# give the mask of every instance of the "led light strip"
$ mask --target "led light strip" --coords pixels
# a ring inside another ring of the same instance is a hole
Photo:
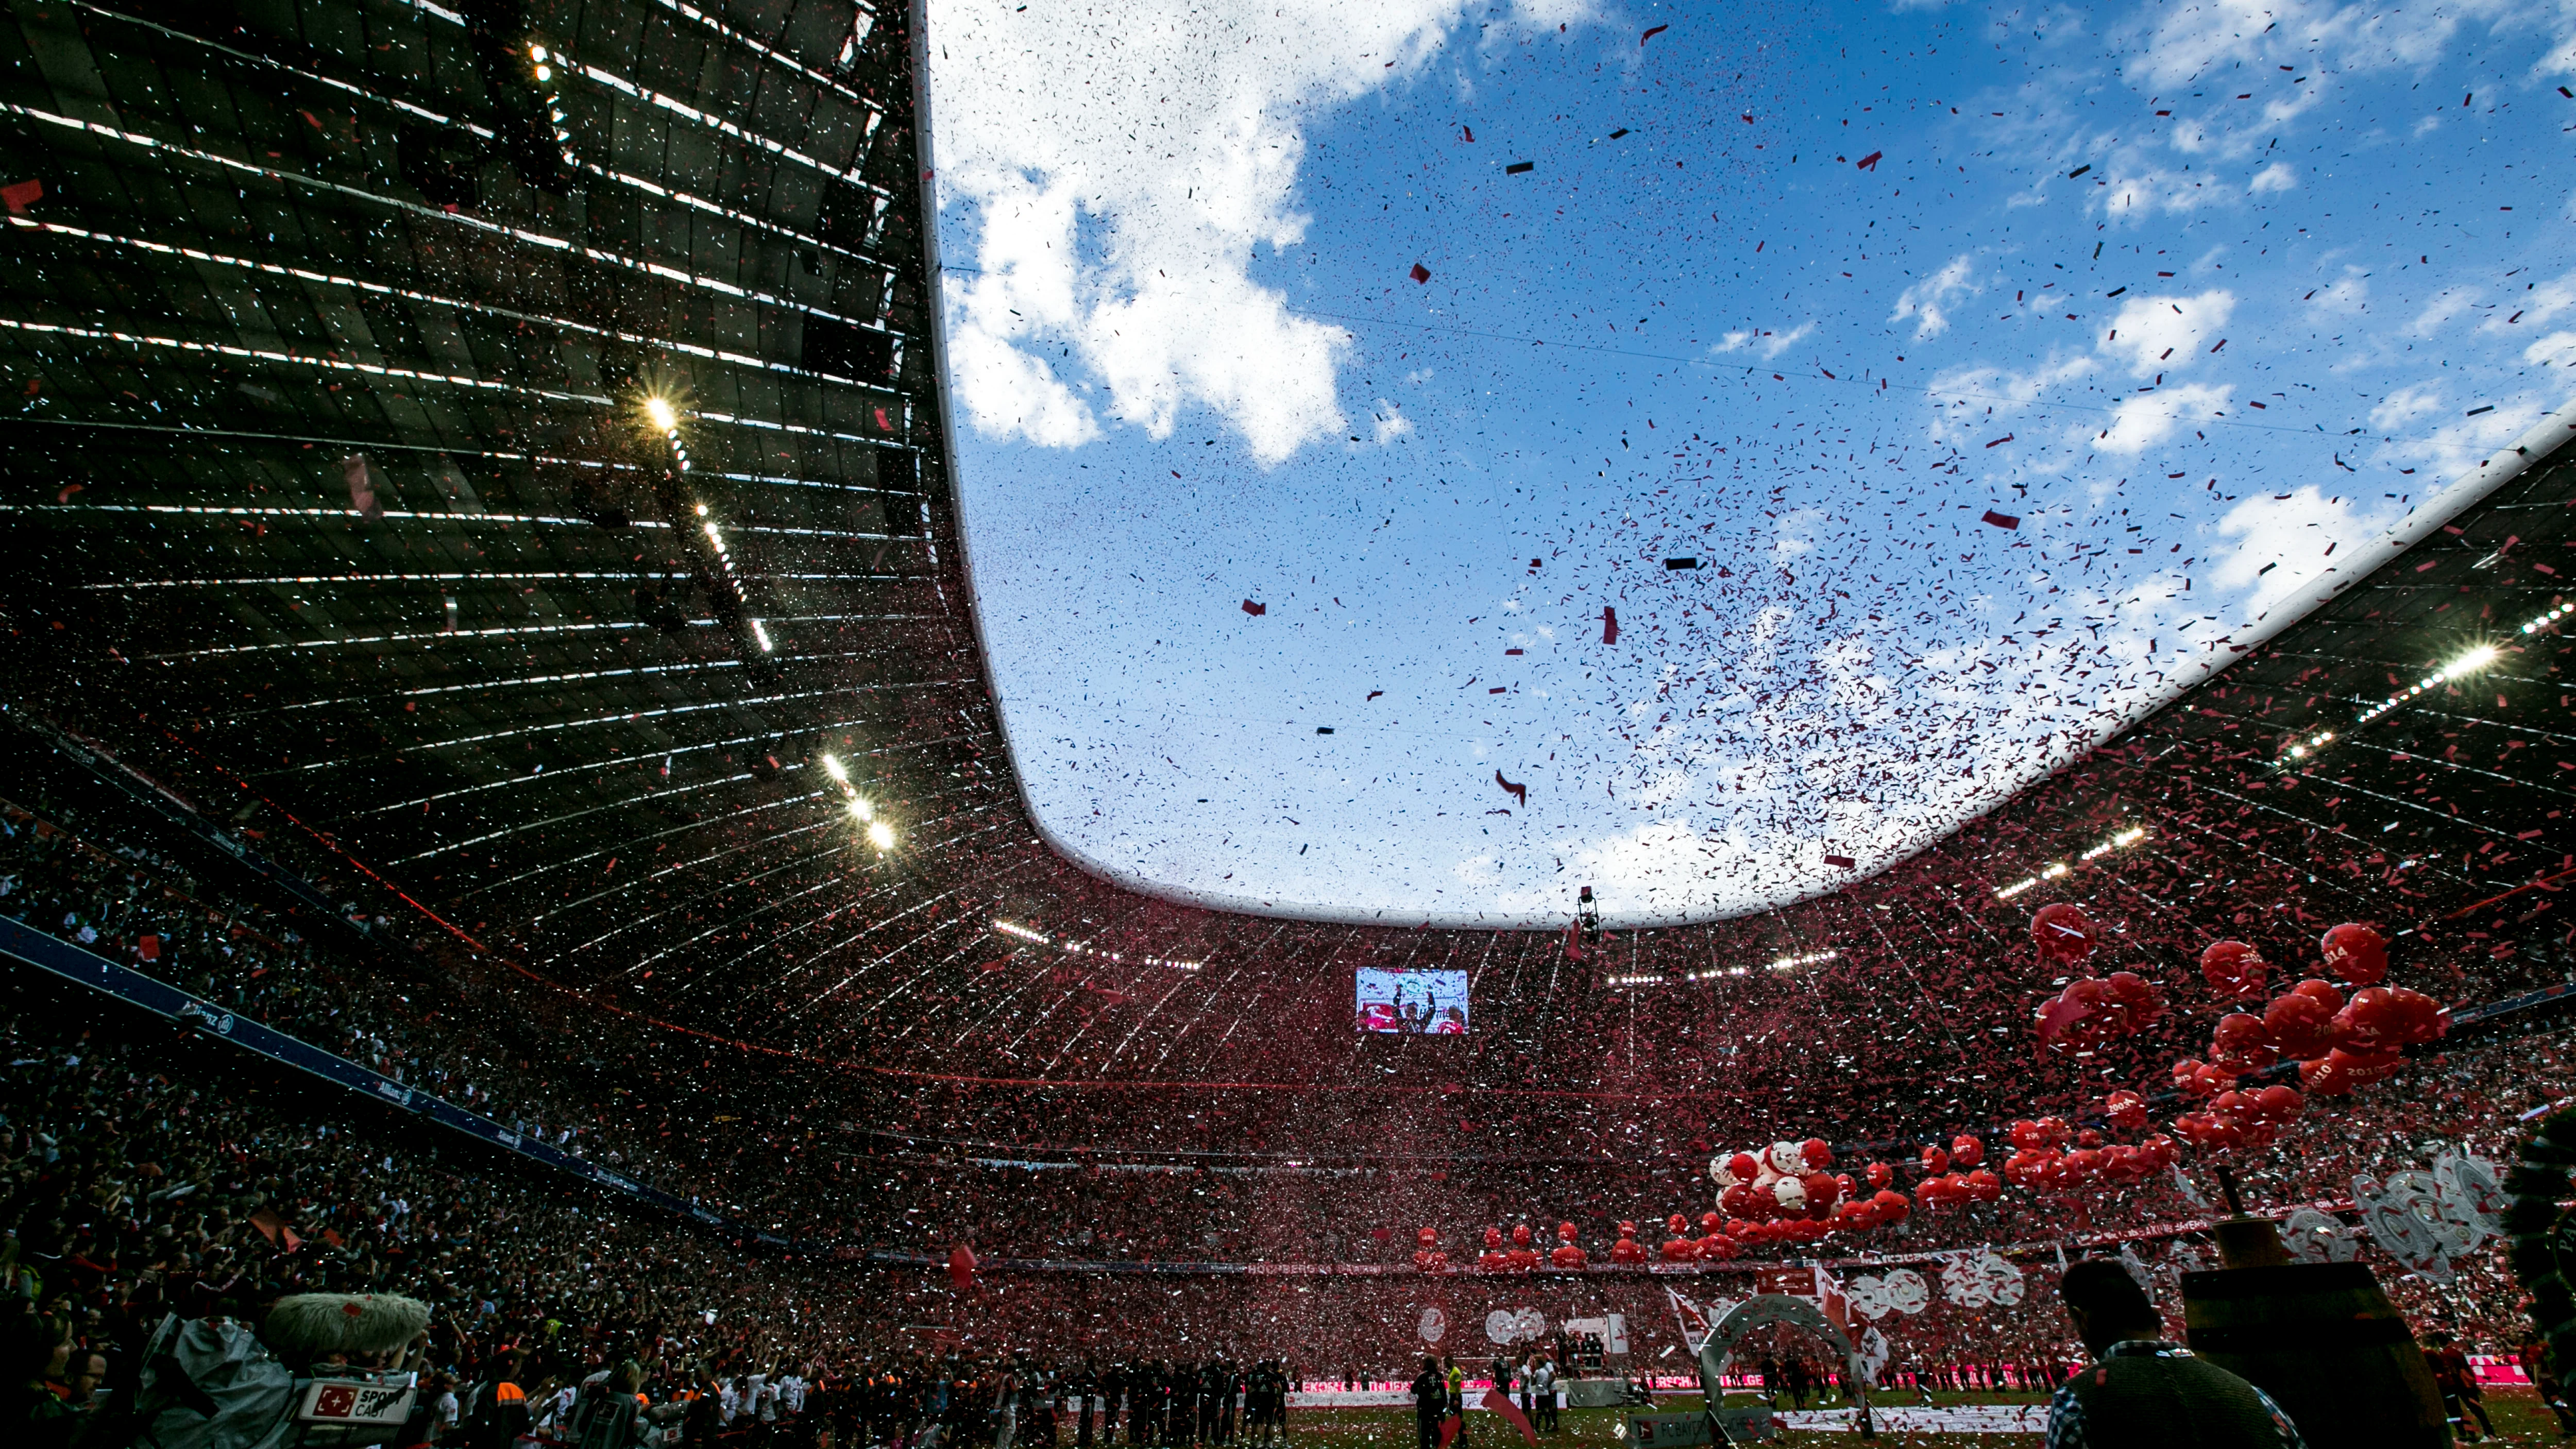
[[[2355,720],[2355,728],[2372,722],[2426,692],[2483,670],[2495,662],[2501,653],[2494,645],[2478,647],[2428,676],[2421,682],[2391,696]],[[2521,626],[2521,632],[2527,635],[2555,622],[2568,611],[2563,605]],[[2308,749],[2294,744],[2289,752],[2292,758],[2304,757]],[[2331,740],[2331,735],[2320,735],[2314,743],[2321,744]]]
[[[1122,965],[1125,959],[1122,953],[1098,951],[1083,943],[1071,941],[1057,941],[1034,929],[1013,922],[994,920],[991,927],[997,932],[1035,945],[1051,945],[1068,954],[1095,956]],[[1194,972],[1200,970],[1205,963],[1147,956],[1138,957],[1140,964]]]
[[[892,848],[896,841],[896,834],[889,822],[876,818],[873,805],[860,794],[850,780],[847,769],[837,756],[827,753],[821,757],[825,771],[840,788],[847,810],[857,821],[862,822],[868,842],[881,852]]]
[[[488,221],[464,212],[432,207],[295,171],[258,165],[232,157],[100,123],[81,120],[14,103],[0,102],[0,112],[108,139],[223,169],[352,197],[429,221],[443,222],[561,252],[577,254],[587,260],[791,312],[864,327],[862,320],[712,277],[690,273],[639,258],[603,251],[568,239]]]
[[[1837,948],[1800,955],[1783,956],[1765,964],[1763,968],[1776,973],[1788,973],[1803,967],[1829,962],[1840,958]],[[1757,968],[1745,965],[1714,967],[1704,971],[1684,973],[1677,979],[1684,982],[1698,983],[1725,977],[1746,977]],[[1603,978],[1606,985],[1616,987],[1669,984],[1675,979],[1661,974],[1635,974]]]
[[[1993,895],[1999,900],[2009,900],[2047,880],[2053,880],[2069,873],[2074,867],[2066,862],[2053,862],[2037,874],[1996,890]],[[2083,864],[2133,844],[2147,836],[2145,827],[2131,827],[2081,853],[2076,863]]]
[[[13,216],[5,218],[11,226],[217,265],[255,271],[321,285],[333,285],[411,301],[547,326],[729,364],[796,376],[821,377],[829,375],[793,365],[693,343],[587,324],[573,319],[526,312],[349,277],[81,228]],[[888,392],[881,384],[857,383]]]

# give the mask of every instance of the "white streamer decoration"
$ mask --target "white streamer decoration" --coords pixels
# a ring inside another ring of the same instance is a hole
[[[1853,1278],[1845,1288],[1847,1304],[1851,1311],[1873,1321],[1895,1312],[1911,1315],[1919,1314],[1929,1305],[1929,1287],[1918,1273],[1908,1267],[1890,1270],[1885,1276],[1865,1275]]]
[[[1989,1249],[1973,1254],[1962,1252],[1943,1255],[1945,1263],[1941,1274],[1945,1298],[1957,1306],[1974,1309],[2018,1304],[2026,1293],[2022,1270]]]
[[[1897,1312],[1910,1316],[1919,1315],[1927,1308],[1931,1300],[1930,1288],[1921,1275],[1911,1268],[1898,1268],[1888,1273],[1883,1280],[1883,1292],[1892,1308]]]
[[[2499,1216],[2505,1204],[2494,1165],[2472,1155],[2446,1152],[2437,1157],[2431,1171],[2407,1170],[2392,1174],[2384,1184],[2366,1175],[2353,1178],[2354,1201],[2373,1240],[2401,1265],[2434,1283],[2447,1283],[2453,1276],[2453,1263],[2499,1232]]]
[[[2293,1261],[2309,1264],[2352,1261],[2358,1253],[2360,1233],[2329,1214],[2312,1207],[2304,1207],[2292,1213],[2282,1226],[2281,1237],[2286,1250]]]

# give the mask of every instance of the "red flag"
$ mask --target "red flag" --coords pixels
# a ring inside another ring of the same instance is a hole
[[[1497,1389],[1488,1389],[1481,1403],[1486,1410],[1504,1415],[1520,1432],[1528,1443],[1534,1445],[1539,1442],[1533,1428],[1516,1403],[1506,1394]]]
[[[263,1206],[250,1215],[249,1221],[269,1242],[276,1242],[284,1225],[283,1220],[270,1208]]]
[[[977,1259],[968,1246],[961,1243],[952,1249],[948,1262],[949,1271],[952,1287],[960,1292],[973,1287]]]

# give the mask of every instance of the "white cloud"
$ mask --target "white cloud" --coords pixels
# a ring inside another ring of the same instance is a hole
[[[987,435],[1020,438],[1042,446],[1069,447],[1095,440],[1101,434],[1090,408],[1055,376],[1047,362],[1011,345],[1003,336],[987,330],[961,327],[952,332],[950,362],[957,396]]]
[[[2409,325],[2408,331],[2417,336],[2430,336],[2453,318],[2472,307],[2482,294],[2477,288],[2452,288],[2439,293],[2423,308]]]
[[[1711,350],[1721,354],[1747,350],[1757,351],[1764,360],[1775,359],[1780,353],[1815,331],[1814,322],[1807,322],[1785,333],[1776,333],[1758,330],[1739,330],[1727,332]]]
[[[2538,399],[2526,396],[2497,400],[2496,409],[2473,418],[2457,417],[2420,439],[2400,440],[2400,447],[2382,450],[2415,460],[2429,483],[2440,483],[2459,478],[2536,425],[2549,408]]]
[[[2261,195],[2290,190],[2296,187],[2297,181],[2293,169],[2285,162],[2275,162],[2253,176],[2248,189],[2250,194]]]
[[[1380,397],[1374,410],[1375,440],[1382,445],[1414,431],[1413,423],[1401,414],[1396,405]]]
[[[2203,354],[2233,313],[2236,298],[2226,289],[2213,289],[2189,297],[2145,296],[2125,301],[2101,350],[2125,361],[2134,376],[2179,369]]]
[[[2356,315],[2366,310],[2369,291],[2368,275],[2348,265],[2344,277],[2319,291],[2312,304],[2325,311]]]
[[[2286,497],[2265,493],[2245,498],[2220,519],[2219,531],[2241,540],[2234,552],[2215,564],[2212,581],[2223,589],[2252,589],[2247,606],[2258,609],[2288,594],[2325,565],[2325,551],[2331,544],[2358,536],[2362,529],[2349,498],[2330,499],[2314,485],[2304,485]]]
[[[1345,428],[1336,381],[1351,342],[1341,328],[1294,315],[1282,293],[1253,279],[1255,257],[1299,245],[1307,219],[1292,207],[1307,112],[1415,79],[1466,11],[1464,0],[1283,0],[1268,7],[1209,8],[1178,0],[1146,0],[1115,7],[998,7],[932,0],[931,128],[943,210],[965,209],[972,221],[949,228],[976,237],[970,264],[982,273],[948,285],[960,400],[980,432],[1064,447],[1099,435],[1094,406],[1068,388],[1056,370],[1088,372],[1106,393],[1096,410],[1162,437],[1191,406],[1217,411],[1266,466]],[[1544,0],[1518,12],[1530,25],[1574,18],[1567,0]]]
[[[2559,331],[2542,337],[2525,349],[2523,356],[2526,361],[2540,365],[2576,364],[2576,331]]]
[[[1904,290],[1889,318],[1890,323],[1900,322],[1910,317],[1916,319],[1915,338],[1922,339],[1937,336],[1948,327],[1947,307],[1957,298],[1983,290],[1970,277],[1972,258],[1962,253],[1930,276],[1918,280]]]
[[[2401,431],[2415,419],[2442,408],[2441,388],[2437,382],[2407,386],[2393,391],[2375,406],[2370,416],[2370,424],[2374,430],[2389,433]]]
[[[2518,298],[2509,291],[2482,325],[2485,330],[2500,332],[2513,326],[2534,327],[2548,325],[2576,308],[2576,273],[2568,273],[2550,281],[2527,285],[2525,291]]]
[[[2103,451],[2133,456],[2165,439],[2193,420],[2209,417],[2226,406],[2232,389],[2210,384],[2189,384],[2162,388],[2124,401],[2114,409],[2113,422],[2096,444]]]

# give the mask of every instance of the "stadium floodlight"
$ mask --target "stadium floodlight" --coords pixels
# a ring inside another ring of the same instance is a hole
[[[645,411],[656,426],[668,433],[676,430],[678,422],[677,412],[669,401],[657,395],[648,395],[644,400]]]
[[[834,755],[827,753],[820,758],[828,775],[837,782],[847,784],[849,778],[846,766]]]
[[[870,824],[866,832],[869,843],[880,851],[891,849],[896,843],[896,833],[887,822],[880,820]]]
[[[756,639],[763,653],[774,652],[774,645],[766,631],[764,622],[755,616],[749,620]]]

